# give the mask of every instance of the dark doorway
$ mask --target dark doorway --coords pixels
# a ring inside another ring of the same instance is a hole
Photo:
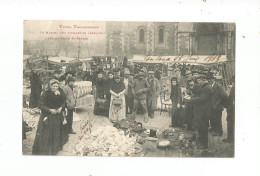
[[[199,23],[197,26],[197,51],[199,55],[216,55],[217,53],[217,34],[219,31],[219,27],[220,27],[218,23]]]

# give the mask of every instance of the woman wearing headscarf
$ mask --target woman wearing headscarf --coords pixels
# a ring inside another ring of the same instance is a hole
[[[172,119],[171,126],[174,127],[178,126],[182,126],[181,113],[180,115],[181,109],[182,96],[181,93],[181,88],[178,83],[177,77],[172,77],[171,80],[171,92],[170,96],[172,103]]]
[[[31,91],[29,105],[30,108],[34,108],[38,107],[38,103],[42,90],[42,83],[40,79],[39,74],[34,71],[33,70],[30,76]]]
[[[115,76],[115,80],[111,85],[110,89],[111,97],[110,107],[109,114],[109,118],[112,122],[116,122],[126,118],[126,111],[125,94],[124,96],[125,90],[125,85],[123,81],[121,80],[120,76]]]
[[[36,134],[33,146],[32,155],[56,155],[62,148],[63,137],[62,132],[62,127],[64,118],[63,114],[65,107],[65,96],[63,92],[59,87],[59,80],[52,79],[49,83],[49,89],[42,94],[39,101],[39,107],[41,110],[41,115],[39,120]]]

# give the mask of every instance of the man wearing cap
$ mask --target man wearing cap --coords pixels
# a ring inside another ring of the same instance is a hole
[[[198,132],[199,137],[198,138],[199,145],[198,148],[208,149],[208,130],[209,120],[211,113],[211,101],[212,91],[210,85],[208,85],[205,75],[198,75],[196,78],[197,81],[199,86],[199,90],[197,91],[196,95],[194,95],[190,98],[186,98],[188,99],[193,103],[194,111],[194,125]]]
[[[134,82],[132,90],[134,96],[134,100],[133,115],[132,115],[135,119],[136,115],[138,106],[141,105],[142,108],[144,113],[144,121],[145,123],[148,122],[147,106],[146,103],[146,95],[147,91],[149,91],[150,86],[147,80],[145,78],[144,80],[145,74],[146,73],[140,72],[137,74],[137,78]]]
[[[226,102],[228,98],[228,96],[222,85],[218,84],[215,80],[215,78],[213,74],[209,74],[211,75],[208,75],[208,81],[210,85],[212,88],[212,94],[211,98],[212,112],[210,120],[210,124],[211,128],[210,127],[210,132],[214,132],[213,136],[221,136],[223,135],[222,120],[222,113],[224,106],[224,102]]]
[[[63,87],[62,88],[66,98],[66,102],[67,114],[66,118],[68,127],[68,130],[69,134],[76,134],[76,132],[72,130],[73,116],[73,112],[76,104],[76,100],[74,96],[73,89],[75,82],[75,78],[71,76],[70,75],[67,79],[67,85]]]
[[[192,73],[192,75],[195,79],[199,74],[199,72],[197,70],[193,70]]]
[[[157,99],[160,92],[160,84],[158,80],[159,79],[156,79],[154,75],[154,71],[149,71],[148,74],[148,82],[150,86],[150,88],[148,92],[147,93],[147,101],[148,115],[150,118],[154,118],[154,111],[156,110],[157,106]]]

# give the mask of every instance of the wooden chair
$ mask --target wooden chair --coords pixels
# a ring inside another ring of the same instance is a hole
[[[165,110],[167,107],[171,107],[172,103],[170,99],[165,100],[167,99],[165,99],[166,91],[162,91],[160,94],[161,105],[161,109],[160,114],[160,116],[163,110],[163,106]],[[170,117],[170,112],[169,115]]]

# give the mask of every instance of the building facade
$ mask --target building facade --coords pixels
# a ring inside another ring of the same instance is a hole
[[[106,22],[106,29],[107,33],[106,42],[106,55],[113,56],[126,56],[130,58],[134,55],[152,55],[156,56],[193,55],[226,55],[228,60],[234,60],[235,56],[235,23],[188,23],[166,22]]]

